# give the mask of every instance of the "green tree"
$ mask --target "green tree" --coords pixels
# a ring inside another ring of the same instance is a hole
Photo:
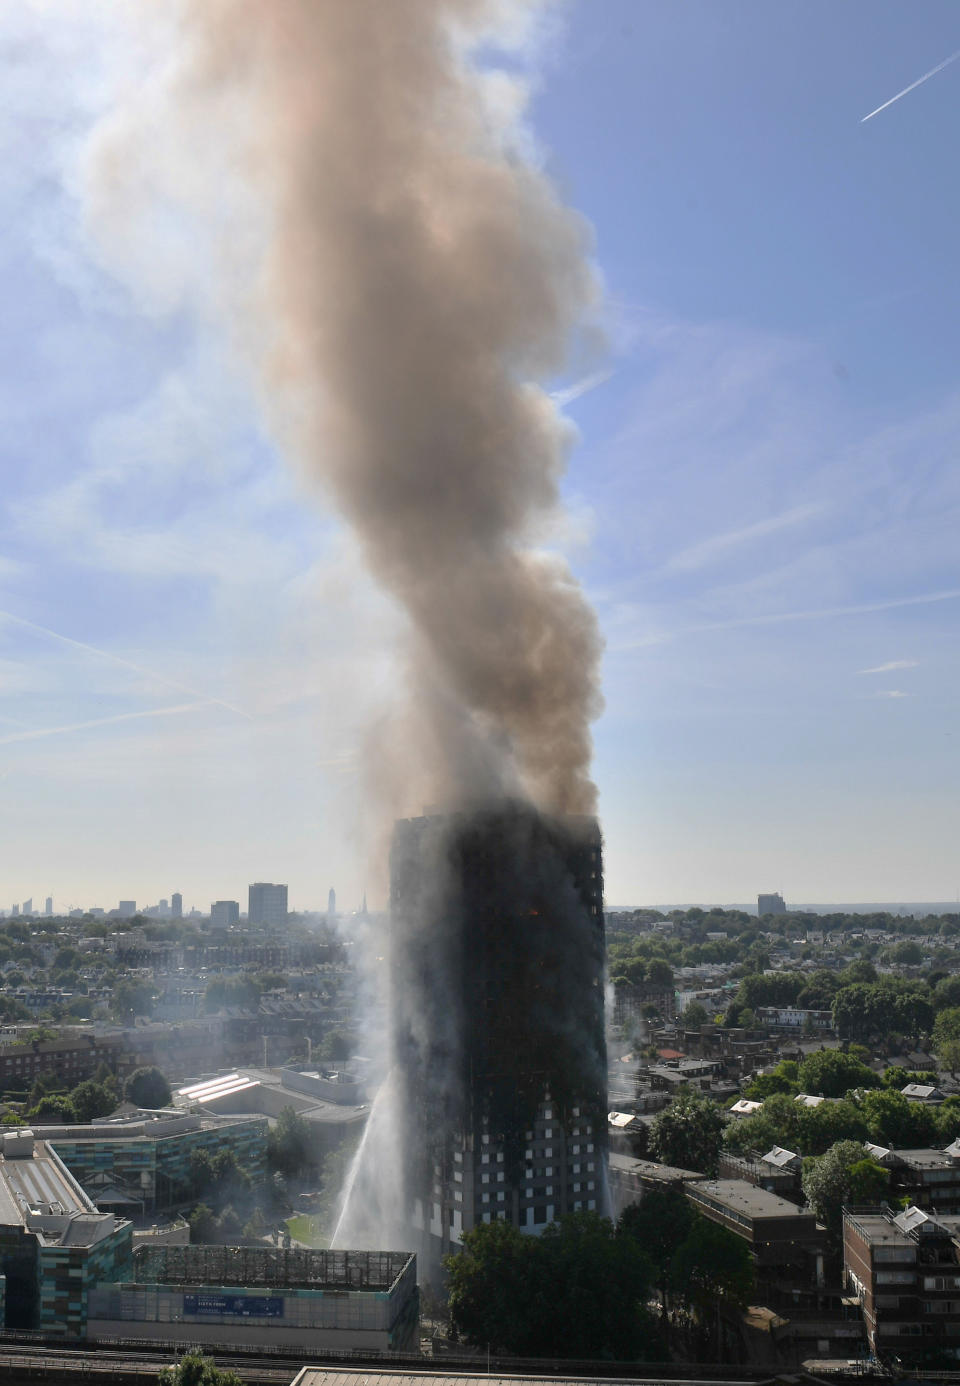
[[[648,1192],[639,1203],[628,1206],[621,1215],[618,1225],[618,1235],[632,1236],[643,1250],[651,1264],[655,1284],[661,1299],[661,1320],[665,1331],[668,1326],[668,1299],[675,1257],[692,1227],[695,1211],[684,1195],[674,1188]]]
[[[354,1036],[345,1030],[333,1029],[327,1033],[315,1051],[316,1058],[324,1062],[343,1062],[348,1059],[355,1044]]]
[[[264,971],[256,976],[255,981],[262,992],[274,990],[287,990],[289,981],[285,974],[274,971]]]
[[[820,1156],[839,1140],[847,1139],[861,1141],[868,1138],[868,1126],[867,1119],[857,1103],[849,1098],[832,1102],[825,1102],[810,1110],[802,1109],[800,1137],[798,1145],[799,1153],[812,1156]]]
[[[854,1088],[871,1088],[880,1086],[881,1079],[856,1057],[834,1050],[823,1050],[809,1056],[800,1064],[798,1076],[801,1090],[812,1094],[838,1098]]]
[[[672,1269],[673,1284],[693,1310],[705,1341],[709,1339],[715,1315],[723,1303],[743,1309],[748,1302],[754,1280],[752,1261],[748,1245],[742,1238],[698,1214],[675,1256]]]
[[[861,959],[849,964],[839,975],[838,979],[841,986],[853,984],[868,984],[877,982],[877,973],[875,967],[868,961]]]
[[[658,1114],[651,1125],[649,1146],[653,1157],[669,1165],[690,1169],[707,1174],[715,1173],[718,1154],[724,1130],[724,1119],[719,1105],[704,1094],[691,1089],[682,1089],[667,1108]]]
[[[725,1129],[722,1142],[724,1148],[736,1154],[745,1155],[765,1152],[775,1145],[798,1151],[798,1134],[801,1123],[801,1110],[790,1096],[782,1094],[775,1094],[763,1102],[762,1108],[754,1114],[731,1121]]]
[[[817,1010],[830,1010],[838,987],[837,974],[827,969],[819,968],[806,981],[797,998],[796,1003],[799,1008]]]
[[[463,1236],[463,1251],[443,1261],[449,1275],[451,1320],[457,1330],[472,1344],[526,1356],[633,1359],[641,1355],[649,1339],[649,1320],[644,1307],[650,1283],[650,1268],[635,1238],[619,1235],[610,1221],[588,1212],[572,1215],[546,1227],[539,1238],[526,1237],[506,1221],[481,1224]]]
[[[116,985],[112,992],[110,1007],[111,1013],[120,1023],[127,1024],[136,1016],[148,1016],[152,1014],[154,1002],[153,989],[149,984],[143,981],[125,978]]]
[[[300,1175],[313,1167],[316,1160],[307,1122],[291,1107],[285,1107],[281,1111],[274,1127],[269,1130],[267,1141],[267,1158],[270,1171],[278,1171],[289,1177]]]
[[[913,940],[903,940],[886,951],[886,961],[894,964],[906,966],[920,966],[923,961],[923,953],[919,944]]]
[[[348,1137],[336,1148],[328,1152],[322,1160],[319,1176],[320,1191],[316,1209],[317,1225],[322,1233],[332,1236],[342,1205],[342,1198],[345,1191],[350,1168],[360,1140],[360,1134]]]
[[[53,1124],[72,1124],[78,1121],[77,1113],[69,1097],[56,1094],[48,1094],[40,1099],[26,1114],[27,1120],[31,1122]]]
[[[205,1243],[212,1242],[216,1236],[217,1226],[216,1217],[212,1209],[206,1203],[199,1203],[188,1216],[191,1243]]]
[[[243,1237],[249,1239],[259,1239],[263,1237],[268,1225],[265,1217],[260,1208],[256,1206],[243,1229]]]
[[[931,1041],[933,1050],[937,1055],[942,1065],[952,1073],[960,1066],[960,1007],[951,1007],[940,1011],[937,1015],[933,1027]]]
[[[157,1378],[158,1386],[243,1386],[241,1377],[231,1370],[216,1368],[215,1359],[205,1356],[200,1348],[196,1348],[183,1356],[176,1366],[163,1368]]]
[[[70,1095],[70,1099],[76,1111],[77,1119],[80,1123],[88,1123],[113,1111],[116,1105],[114,1095],[102,1084],[89,1079],[75,1086]]]
[[[124,1088],[125,1100],[139,1107],[154,1110],[166,1107],[171,1102],[171,1090],[169,1084],[160,1069],[155,1066],[145,1066],[133,1071],[127,1079]]]
[[[761,1074],[744,1087],[742,1095],[748,1099],[762,1101],[775,1094],[784,1093],[792,1096],[799,1092],[798,1065],[794,1060],[782,1060],[769,1073]]]
[[[662,987],[669,987],[673,985],[674,978],[672,968],[664,959],[654,958],[647,965],[647,979],[651,984]]]
[[[960,1039],[949,1039],[941,1041],[937,1052],[941,1065],[955,1077],[960,1067]]]
[[[552,1285],[550,1309],[539,1345],[539,1356],[556,1350],[567,1358],[609,1358],[629,1361],[643,1355],[651,1327],[645,1307],[650,1285],[650,1266],[643,1250],[632,1238],[618,1236],[612,1221],[588,1212],[565,1217],[545,1227],[536,1252],[546,1274],[539,1287]]]
[[[935,1110],[920,1103],[912,1103],[899,1091],[886,1089],[864,1093],[859,1105],[867,1122],[870,1139],[883,1146],[906,1148],[928,1145],[936,1136],[937,1121]],[[904,1084],[908,1081],[904,1070]]]
[[[945,1009],[960,1008],[960,975],[950,975],[939,979],[934,989],[933,1001],[935,1008],[938,1012]]]
[[[686,1008],[682,1014],[683,1028],[690,1030],[698,1030],[709,1021],[709,1016],[705,1007],[697,1001],[693,1001]]]
[[[818,1158],[809,1158],[804,1161],[802,1184],[805,1197],[816,1215],[834,1239],[839,1238],[842,1228],[842,1211],[845,1204],[879,1203],[883,1197],[889,1185],[889,1172],[871,1159],[861,1142],[842,1139]]]
[[[534,1271],[534,1239],[526,1237],[510,1222],[495,1220],[489,1223],[480,1223],[462,1237],[462,1251],[445,1259],[449,1288],[448,1299],[452,1324],[467,1341],[500,1352],[524,1354],[530,1335],[529,1313]]]
[[[234,1243],[242,1234],[243,1223],[240,1217],[232,1205],[228,1205],[221,1213],[217,1219],[217,1237],[219,1241],[226,1243]]]

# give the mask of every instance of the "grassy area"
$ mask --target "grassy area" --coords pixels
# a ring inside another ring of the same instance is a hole
[[[325,1248],[329,1246],[329,1238],[320,1232],[319,1219],[308,1214],[296,1214],[286,1220],[286,1226],[292,1238],[301,1243],[310,1247]]]

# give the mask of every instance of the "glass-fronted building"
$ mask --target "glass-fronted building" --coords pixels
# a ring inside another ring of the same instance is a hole
[[[0,1273],[4,1282],[2,1327],[17,1330],[37,1330],[56,1336],[83,1338],[86,1334],[88,1298],[91,1287],[103,1281],[120,1282],[130,1275],[132,1258],[132,1223],[99,1211],[48,1144],[36,1140],[31,1130],[10,1130],[0,1138]]]

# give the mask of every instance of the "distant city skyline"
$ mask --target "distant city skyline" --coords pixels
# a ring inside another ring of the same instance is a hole
[[[95,902],[56,903],[53,896],[46,896],[43,909],[33,907],[33,897],[28,897],[9,906],[0,908],[0,916],[12,914],[64,915],[75,909],[94,910],[125,917],[148,911],[165,918],[179,918],[192,913],[217,914],[217,906],[235,906],[237,919],[250,917],[249,901],[253,892],[255,922],[276,922],[288,909],[288,888],[286,884],[250,883],[241,894],[243,900],[220,896],[205,904],[185,902],[183,891],[172,891],[169,896],[151,897],[148,892],[135,896],[115,897],[115,903],[104,903],[105,896]],[[326,907],[306,905],[292,911],[328,915],[336,913],[336,889],[329,886]],[[366,908],[366,896],[363,892],[357,904],[347,908],[346,913],[363,913]],[[223,909],[221,922],[234,922],[225,916],[231,912]]]

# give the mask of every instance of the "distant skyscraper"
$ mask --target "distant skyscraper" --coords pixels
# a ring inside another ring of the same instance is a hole
[[[32,915],[33,911],[33,903],[32,896],[23,902],[22,909],[22,913],[25,915]]]
[[[128,918],[133,916],[137,913],[135,900],[121,900],[119,901],[118,910],[119,916],[123,918]]]
[[[758,894],[758,917],[767,914],[782,914],[786,912],[786,906],[783,897],[778,893]]]
[[[248,886],[248,923],[271,927],[281,927],[286,923],[288,911],[288,885],[258,882]]]
[[[183,912],[183,905],[182,894],[178,892],[174,892],[171,898],[171,916],[174,918],[182,918]]]
[[[239,902],[230,900],[221,900],[211,904],[211,926],[216,927],[230,927],[239,924],[240,912]]]
[[[20,915],[20,905],[17,903],[13,903],[11,910],[11,916],[16,917]]]
[[[333,918],[336,914],[336,894],[335,889],[331,887],[328,893],[328,917]]]
[[[45,903],[45,916],[52,916],[53,912],[53,896],[47,896]]]

